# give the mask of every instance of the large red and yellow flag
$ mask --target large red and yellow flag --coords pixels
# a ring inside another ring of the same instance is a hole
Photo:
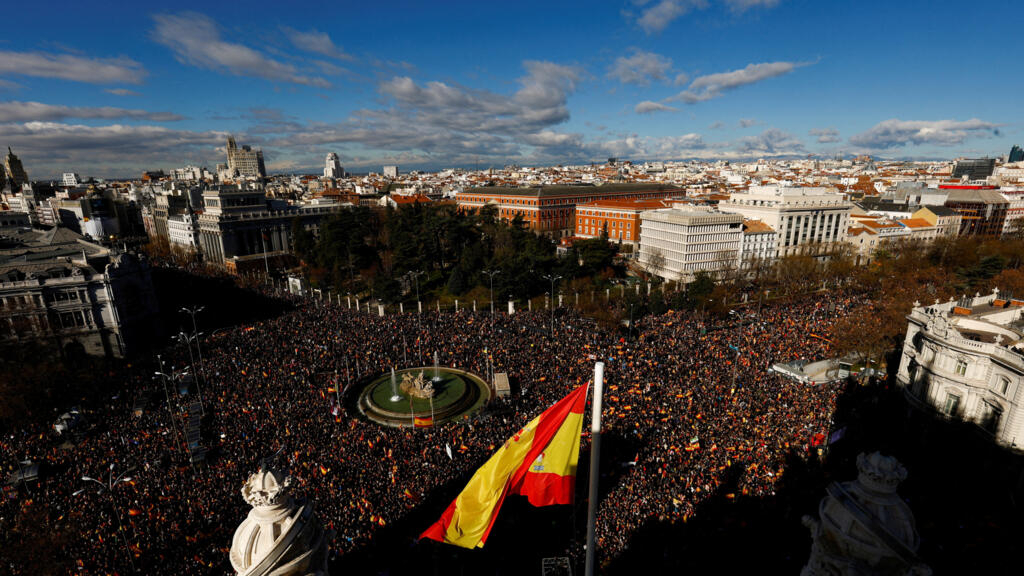
[[[478,469],[465,488],[443,513],[440,519],[423,532],[422,537],[466,548],[483,547],[505,497],[509,494],[525,495],[534,506],[572,503],[587,387],[581,386],[529,423],[499,448],[485,464]]]

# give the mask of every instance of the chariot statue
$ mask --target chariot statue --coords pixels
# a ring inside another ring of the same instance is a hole
[[[423,371],[421,371],[415,376],[410,372],[403,374],[402,380],[400,388],[403,393],[415,397],[425,399],[434,398],[436,391],[432,381],[425,379]]]

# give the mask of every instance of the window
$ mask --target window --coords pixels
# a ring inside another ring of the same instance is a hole
[[[961,400],[960,396],[951,393],[947,393],[942,412],[947,415],[951,416],[955,416],[958,414],[960,401]]]
[[[955,373],[962,376],[966,374],[967,366],[967,362],[964,360],[957,360],[955,368]]]
[[[1001,395],[1006,395],[1009,387],[1010,381],[1004,377],[1000,377],[997,389]]]

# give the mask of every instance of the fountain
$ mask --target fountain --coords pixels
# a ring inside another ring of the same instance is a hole
[[[390,398],[390,402],[397,402],[402,400],[402,396],[398,394],[397,381],[394,366],[391,369],[391,376],[390,378],[392,394]]]
[[[439,358],[436,350],[433,357],[434,361],[434,375],[431,381],[436,384],[441,382],[442,378],[440,377],[439,366]]]

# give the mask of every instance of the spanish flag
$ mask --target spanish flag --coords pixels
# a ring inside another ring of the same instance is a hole
[[[472,477],[463,491],[447,508],[440,519],[423,532],[422,537],[466,548],[483,547],[505,497],[509,494],[525,495],[534,506],[572,503],[587,387],[582,385],[530,422],[505,443]]]
[[[433,424],[432,417],[414,417],[413,421],[415,427],[431,427]]]

